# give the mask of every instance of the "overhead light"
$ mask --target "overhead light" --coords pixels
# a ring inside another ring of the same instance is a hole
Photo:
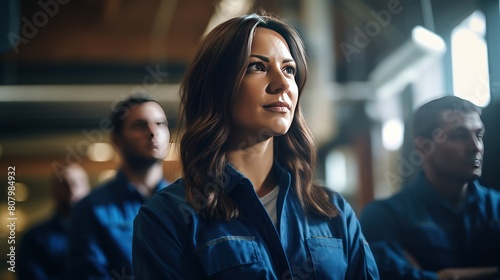
[[[420,26],[416,26],[412,31],[412,41],[420,46],[420,48],[428,52],[444,53],[446,49],[446,45],[444,41],[441,37],[434,33]]]
[[[383,125],[382,130],[382,141],[384,148],[390,151],[395,151],[399,149],[402,145],[404,137],[404,125],[401,119],[397,118],[387,120]]]
[[[85,85],[81,84],[65,85],[54,85],[0,85],[0,102],[37,102],[41,103],[58,102],[98,102],[115,103],[123,99],[125,93],[132,93],[132,90],[145,88],[145,84],[139,84],[125,85],[119,84]],[[149,94],[154,97],[157,101],[167,103],[177,104],[179,100],[177,93],[181,84],[176,83],[174,84],[157,84],[154,88],[148,89]],[[104,92],[107,94],[102,94]]]
[[[408,84],[418,79],[429,66],[441,59],[446,51],[446,45],[443,39],[436,34],[420,26],[416,26],[412,31],[411,38],[395,51],[381,62],[377,66],[369,75],[369,80],[375,90],[378,99],[385,99],[393,94],[401,92]]]
[[[335,191],[343,193],[347,187],[347,161],[345,156],[343,152],[338,150],[330,152],[327,156],[326,161],[326,167],[328,172],[326,172],[326,178],[327,186]]]
[[[482,12],[478,11],[475,11],[468,19],[468,24],[469,28],[477,34],[481,36],[485,36],[486,32],[486,23],[485,16]]]

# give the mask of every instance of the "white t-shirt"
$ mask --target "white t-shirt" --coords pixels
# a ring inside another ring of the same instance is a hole
[[[279,191],[279,186],[276,186],[272,191],[260,198],[261,203],[263,204],[275,226],[276,228],[277,226],[277,217],[276,204]]]

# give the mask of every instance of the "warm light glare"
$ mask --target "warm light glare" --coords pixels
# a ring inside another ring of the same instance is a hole
[[[176,161],[180,160],[179,153],[179,145],[178,145],[175,143],[169,143],[169,150],[166,157],[165,156],[164,161]]]
[[[99,162],[103,162],[108,161],[112,159],[114,155],[114,153],[113,149],[111,145],[106,143],[95,143],[91,145],[90,144],[87,154],[88,158],[93,161]]]
[[[390,151],[394,151],[399,149],[403,143],[404,135],[404,126],[403,122],[399,119],[390,119],[383,124],[382,131],[382,141],[384,148]]]
[[[27,186],[25,184],[21,183],[16,183],[15,186],[15,197],[16,201],[20,202],[25,201],[28,199],[29,194],[29,190]]]
[[[101,171],[98,175],[98,182],[101,183],[102,183],[112,178],[116,175],[116,171],[114,170],[108,169],[110,170],[105,170]]]
[[[0,211],[0,219],[3,221],[7,221],[9,222],[14,220],[8,220],[15,218],[15,231],[11,231],[10,226],[4,226],[0,227],[0,236],[5,237],[9,236],[13,236],[17,232],[25,230],[28,224],[30,216],[29,218],[21,207],[16,207],[14,215],[10,215],[10,211]],[[0,209],[8,209],[8,205],[9,204],[5,203],[0,204]],[[16,242],[17,244],[17,239]]]

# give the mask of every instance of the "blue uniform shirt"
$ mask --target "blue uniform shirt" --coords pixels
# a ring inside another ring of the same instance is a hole
[[[72,228],[70,236],[70,263],[71,279],[131,279],[132,271],[132,244],[133,220],[145,200],[127,179],[123,171],[118,171],[116,177],[95,190],[75,206],[72,218]],[[156,192],[167,186],[167,181],[161,180],[156,188]]]
[[[472,267],[483,266],[500,266],[500,193],[482,186],[477,181],[469,182],[466,199],[459,208],[454,208],[436,193],[432,188],[422,172],[412,184],[402,189],[399,193],[388,199],[373,202],[364,209],[360,219],[363,230],[369,242],[379,268],[381,279],[437,279],[436,271],[446,268]],[[415,269],[406,258],[405,253],[411,254],[415,259],[422,269]]]
[[[62,217],[58,215],[54,215],[51,219],[40,224],[32,228],[26,232],[21,241],[20,250],[17,269],[16,269],[18,280],[28,280],[37,279],[41,280],[48,279],[65,279],[66,273],[66,263],[68,255],[68,230],[67,221]]]
[[[182,178],[152,197],[144,204],[134,222],[133,265],[136,279],[227,279],[236,280],[252,279],[378,279],[378,272],[371,252],[364,238],[354,212],[347,202],[338,194],[330,192],[331,200],[342,213],[331,220],[314,214],[306,215],[301,206],[292,187],[290,174],[275,163],[276,174],[279,179],[279,192],[277,200],[278,227],[276,228],[258,197],[250,181],[229,165],[226,165],[226,182],[224,190],[239,207],[240,217],[228,222],[203,220],[186,201]]]

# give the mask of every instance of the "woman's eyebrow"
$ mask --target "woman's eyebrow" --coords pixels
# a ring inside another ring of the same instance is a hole
[[[266,62],[270,62],[270,59],[268,57],[256,54],[251,54],[250,57],[256,57]],[[286,63],[291,62],[295,62],[293,58],[288,58],[290,59],[285,59],[281,62]]]
[[[270,59],[267,57],[260,55],[255,54],[251,54],[250,57],[256,57],[266,62],[270,62]]]

